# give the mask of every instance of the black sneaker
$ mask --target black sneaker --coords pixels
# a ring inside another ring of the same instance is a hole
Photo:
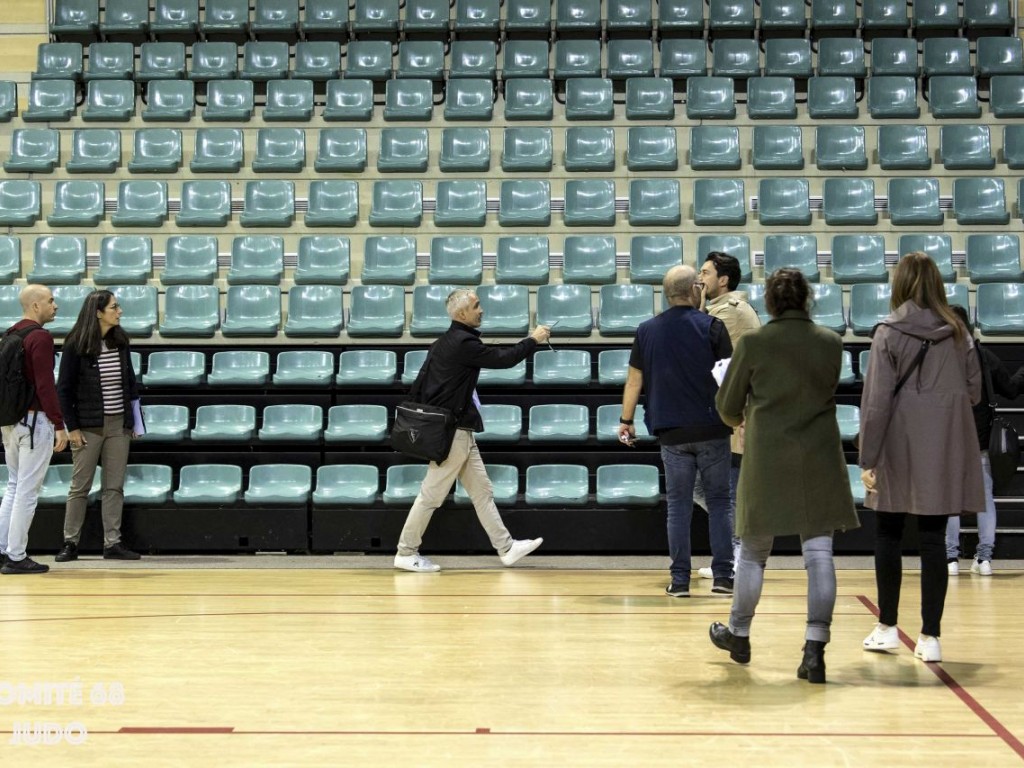
[[[726,595],[732,595],[734,587],[734,580],[730,578],[715,578],[712,585],[711,593]]]
[[[73,561],[78,559],[78,547],[76,543],[71,541],[65,541],[63,547],[55,557],[55,562],[64,562]]]
[[[117,560],[137,560],[141,559],[141,555],[126,548],[119,542],[109,547],[105,547],[103,551],[103,558]]]
[[[689,584],[684,584],[672,583],[666,587],[665,591],[667,595],[676,598],[690,598]]]
[[[40,574],[48,572],[50,569],[48,565],[37,563],[27,556],[19,561],[13,561],[8,558],[5,564],[0,569],[0,573],[8,575],[33,574]]]

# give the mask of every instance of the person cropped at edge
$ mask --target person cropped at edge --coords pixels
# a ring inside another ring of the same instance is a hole
[[[744,335],[761,327],[760,318],[748,302],[746,292],[738,290],[742,275],[739,259],[723,252],[711,251],[707,255],[699,271],[695,289],[700,291],[698,307],[710,315],[721,320],[725,325],[734,349]],[[730,495],[730,518],[735,532],[735,514],[738,479],[742,460],[744,424],[739,424],[733,431],[731,440]],[[698,505],[707,508],[703,498],[703,489],[698,477],[695,489],[695,500]],[[703,567],[697,572],[701,578],[712,579],[713,573],[711,567]],[[734,532],[733,543],[734,562],[738,555],[740,543]]]
[[[1016,399],[1024,389],[1024,367],[1018,368],[1017,372],[1011,376],[998,356],[975,340],[975,348],[981,357],[980,363],[983,367],[983,398],[972,408],[979,444],[985,489],[985,512],[977,514],[978,546],[969,571],[982,576],[991,576],[997,519],[993,490],[993,483],[988,451],[991,436],[993,415],[990,405],[998,395],[1010,400]],[[950,576],[959,575],[960,517],[952,514],[947,522],[946,535],[947,569]],[[973,327],[964,308],[958,305],[951,305],[951,309],[973,336]],[[994,392],[987,392],[985,374],[986,370]]]
[[[897,621],[902,579],[901,539],[908,516],[916,521],[919,537],[922,624],[914,655],[925,662],[941,661],[941,622],[948,583],[944,537],[948,515],[985,511],[984,481],[977,455],[977,437],[971,406],[981,400],[982,374],[970,335],[949,308],[938,267],[924,252],[904,254],[892,275],[891,314],[874,329],[861,403],[860,464],[866,492],[865,506],[876,511],[875,567],[880,621],[862,644],[869,651],[898,650],[900,643]],[[910,371],[898,395],[896,385]]]
[[[502,520],[493,498],[493,490],[473,434],[484,430],[475,388],[482,368],[504,369],[513,367],[530,355],[551,334],[547,326],[538,326],[529,337],[513,345],[487,345],[481,341],[479,328],[484,317],[477,295],[470,289],[458,289],[447,296],[446,307],[452,322],[448,330],[432,344],[410,393],[415,401],[449,409],[456,416],[456,429],[453,444],[447,457],[441,464],[432,461],[400,535],[394,567],[412,572],[437,572],[441,567],[419,553],[422,538],[434,512],[443,502],[457,477],[462,483],[472,502],[480,522],[504,565],[511,566],[540,546],[544,539],[513,540]]]
[[[810,289],[802,273],[795,269],[779,269],[766,280],[765,305],[772,319],[766,326],[741,338],[715,401],[723,421],[734,426],[746,422],[746,451],[740,472],[736,532],[742,543],[737,564],[732,608],[728,626],[715,621],[710,628],[711,641],[741,663],[750,662],[750,627],[761,595],[765,567],[776,535],[800,535],[808,582],[804,655],[797,674],[813,683],[825,683],[824,645],[828,644],[837,590],[832,545],[835,530],[859,527],[849,482],[836,415],[835,392],[840,377],[843,345],[840,335],[812,323],[808,313]]]
[[[111,291],[99,290],[88,295],[78,317],[63,346],[58,381],[58,392],[69,431],[74,467],[66,505],[63,547],[55,558],[59,563],[77,559],[79,542],[89,494],[97,464],[102,466],[102,488],[101,505],[104,534],[103,555],[105,559],[137,560],[140,556],[124,546],[121,540],[123,489],[131,437],[136,436],[132,401],[140,396],[130,357],[128,336],[120,326],[121,308]]]
[[[635,439],[634,414],[642,390],[646,392],[645,422],[650,432],[658,437],[665,471],[668,537],[671,581],[665,593],[681,599],[690,596],[691,560],[691,527],[695,478],[700,474],[708,507],[713,577],[712,593],[732,595],[733,583],[732,528],[729,517],[730,428],[719,419],[714,400],[718,388],[711,371],[716,361],[732,356],[732,346],[724,323],[696,309],[694,285],[698,276],[692,266],[672,266],[663,279],[664,297],[670,308],[639,325],[631,354],[623,395],[618,438],[629,445]]]
[[[28,535],[35,513],[39,493],[53,453],[63,451],[68,441],[54,381],[54,344],[52,335],[41,328],[54,319],[58,309],[50,289],[43,285],[29,284],[18,294],[24,316],[7,331],[38,329],[26,334],[23,339],[24,377],[33,384],[34,396],[23,421],[1,428],[8,478],[7,486],[0,508],[0,571],[4,574],[34,574],[49,572],[49,566],[33,561],[27,554]]]

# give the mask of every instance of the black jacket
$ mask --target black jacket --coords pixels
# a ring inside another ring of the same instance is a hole
[[[57,391],[64,417],[65,426],[68,431],[79,429],[102,428],[104,423],[104,411],[98,358],[94,356],[82,356],[66,345],[62,351],[57,387]],[[134,429],[134,417],[131,405],[132,400],[139,398],[138,386],[130,358],[129,350],[126,345],[120,351],[123,392],[123,398],[125,406],[124,423],[126,429]]]
[[[993,413],[989,403],[994,403],[997,395],[1011,400],[1017,398],[1024,389],[1024,367],[1019,368],[1016,373],[1011,376],[998,356],[983,346],[975,340],[976,347],[979,351],[983,372],[983,392],[981,401],[972,408],[981,450],[988,450],[990,441]],[[994,392],[989,392],[988,385],[989,378]]]
[[[514,367],[536,349],[538,343],[532,338],[527,338],[513,345],[486,345],[481,340],[479,331],[454,320],[448,330],[432,344],[419,374],[410,391],[410,395],[415,401],[449,409],[455,414],[458,428],[466,428],[478,432],[483,430],[483,421],[471,399],[482,368],[503,369]]]

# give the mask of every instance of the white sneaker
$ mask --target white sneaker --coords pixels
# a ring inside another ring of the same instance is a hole
[[[957,560],[950,560],[947,564],[948,576],[958,576],[960,571],[959,570],[959,564]],[[973,571],[973,565],[972,568]]]
[[[710,567],[703,567],[698,570],[699,577],[705,579],[714,579],[712,568]]]
[[[993,570],[990,561],[980,561],[975,559],[970,567],[971,573],[983,576],[992,576]]]
[[[941,661],[941,647],[938,638],[931,636],[920,635],[917,641],[914,653],[915,657],[925,662],[937,662]]]
[[[864,650],[873,651],[879,651],[898,650],[900,646],[900,642],[898,628],[894,626],[889,626],[879,623],[865,639],[863,643]]]
[[[509,550],[505,553],[499,556],[501,561],[504,566],[509,567],[515,564],[524,557],[528,555],[541,546],[543,542],[543,538],[528,540],[515,540]]]
[[[441,570],[441,567],[422,555],[417,554],[402,556],[396,554],[394,561],[394,568],[412,572],[437,572]]]

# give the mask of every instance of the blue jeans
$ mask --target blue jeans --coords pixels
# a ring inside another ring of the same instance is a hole
[[[993,492],[993,484],[988,451],[981,451],[981,460],[983,472],[985,496],[985,512],[977,515],[978,535],[979,539],[975,557],[979,561],[991,561],[993,556],[997,518]],[[946,543],[947,559],[959,559],[959,548],[960,520],[959,516],[949,516],[946,531]]]
[[[740,471],[740,466],[734,466],[730,457],[730,473],[729,477],[730,505],[729,509],[730,525],[734,533],[732,540],[734,561],[738,556],[741,543],[739,537],[735,536],[735,519],[738,482]],[[707,512],[707,502],[704,493],[702,481],[699,474],[695,480],[694,495],[694,503]]]
[[[729,438],[711,440],[660,447],[665,470],[667,497],[667,533],[671,560],[670,573],[673,584],[689,585],[691,569],[691,528],[694,486],[698,471],[703,484],[708,510],[713,574],[715,578],[732,578],[732,527],[729,514],[729,479],[731,458]]]

